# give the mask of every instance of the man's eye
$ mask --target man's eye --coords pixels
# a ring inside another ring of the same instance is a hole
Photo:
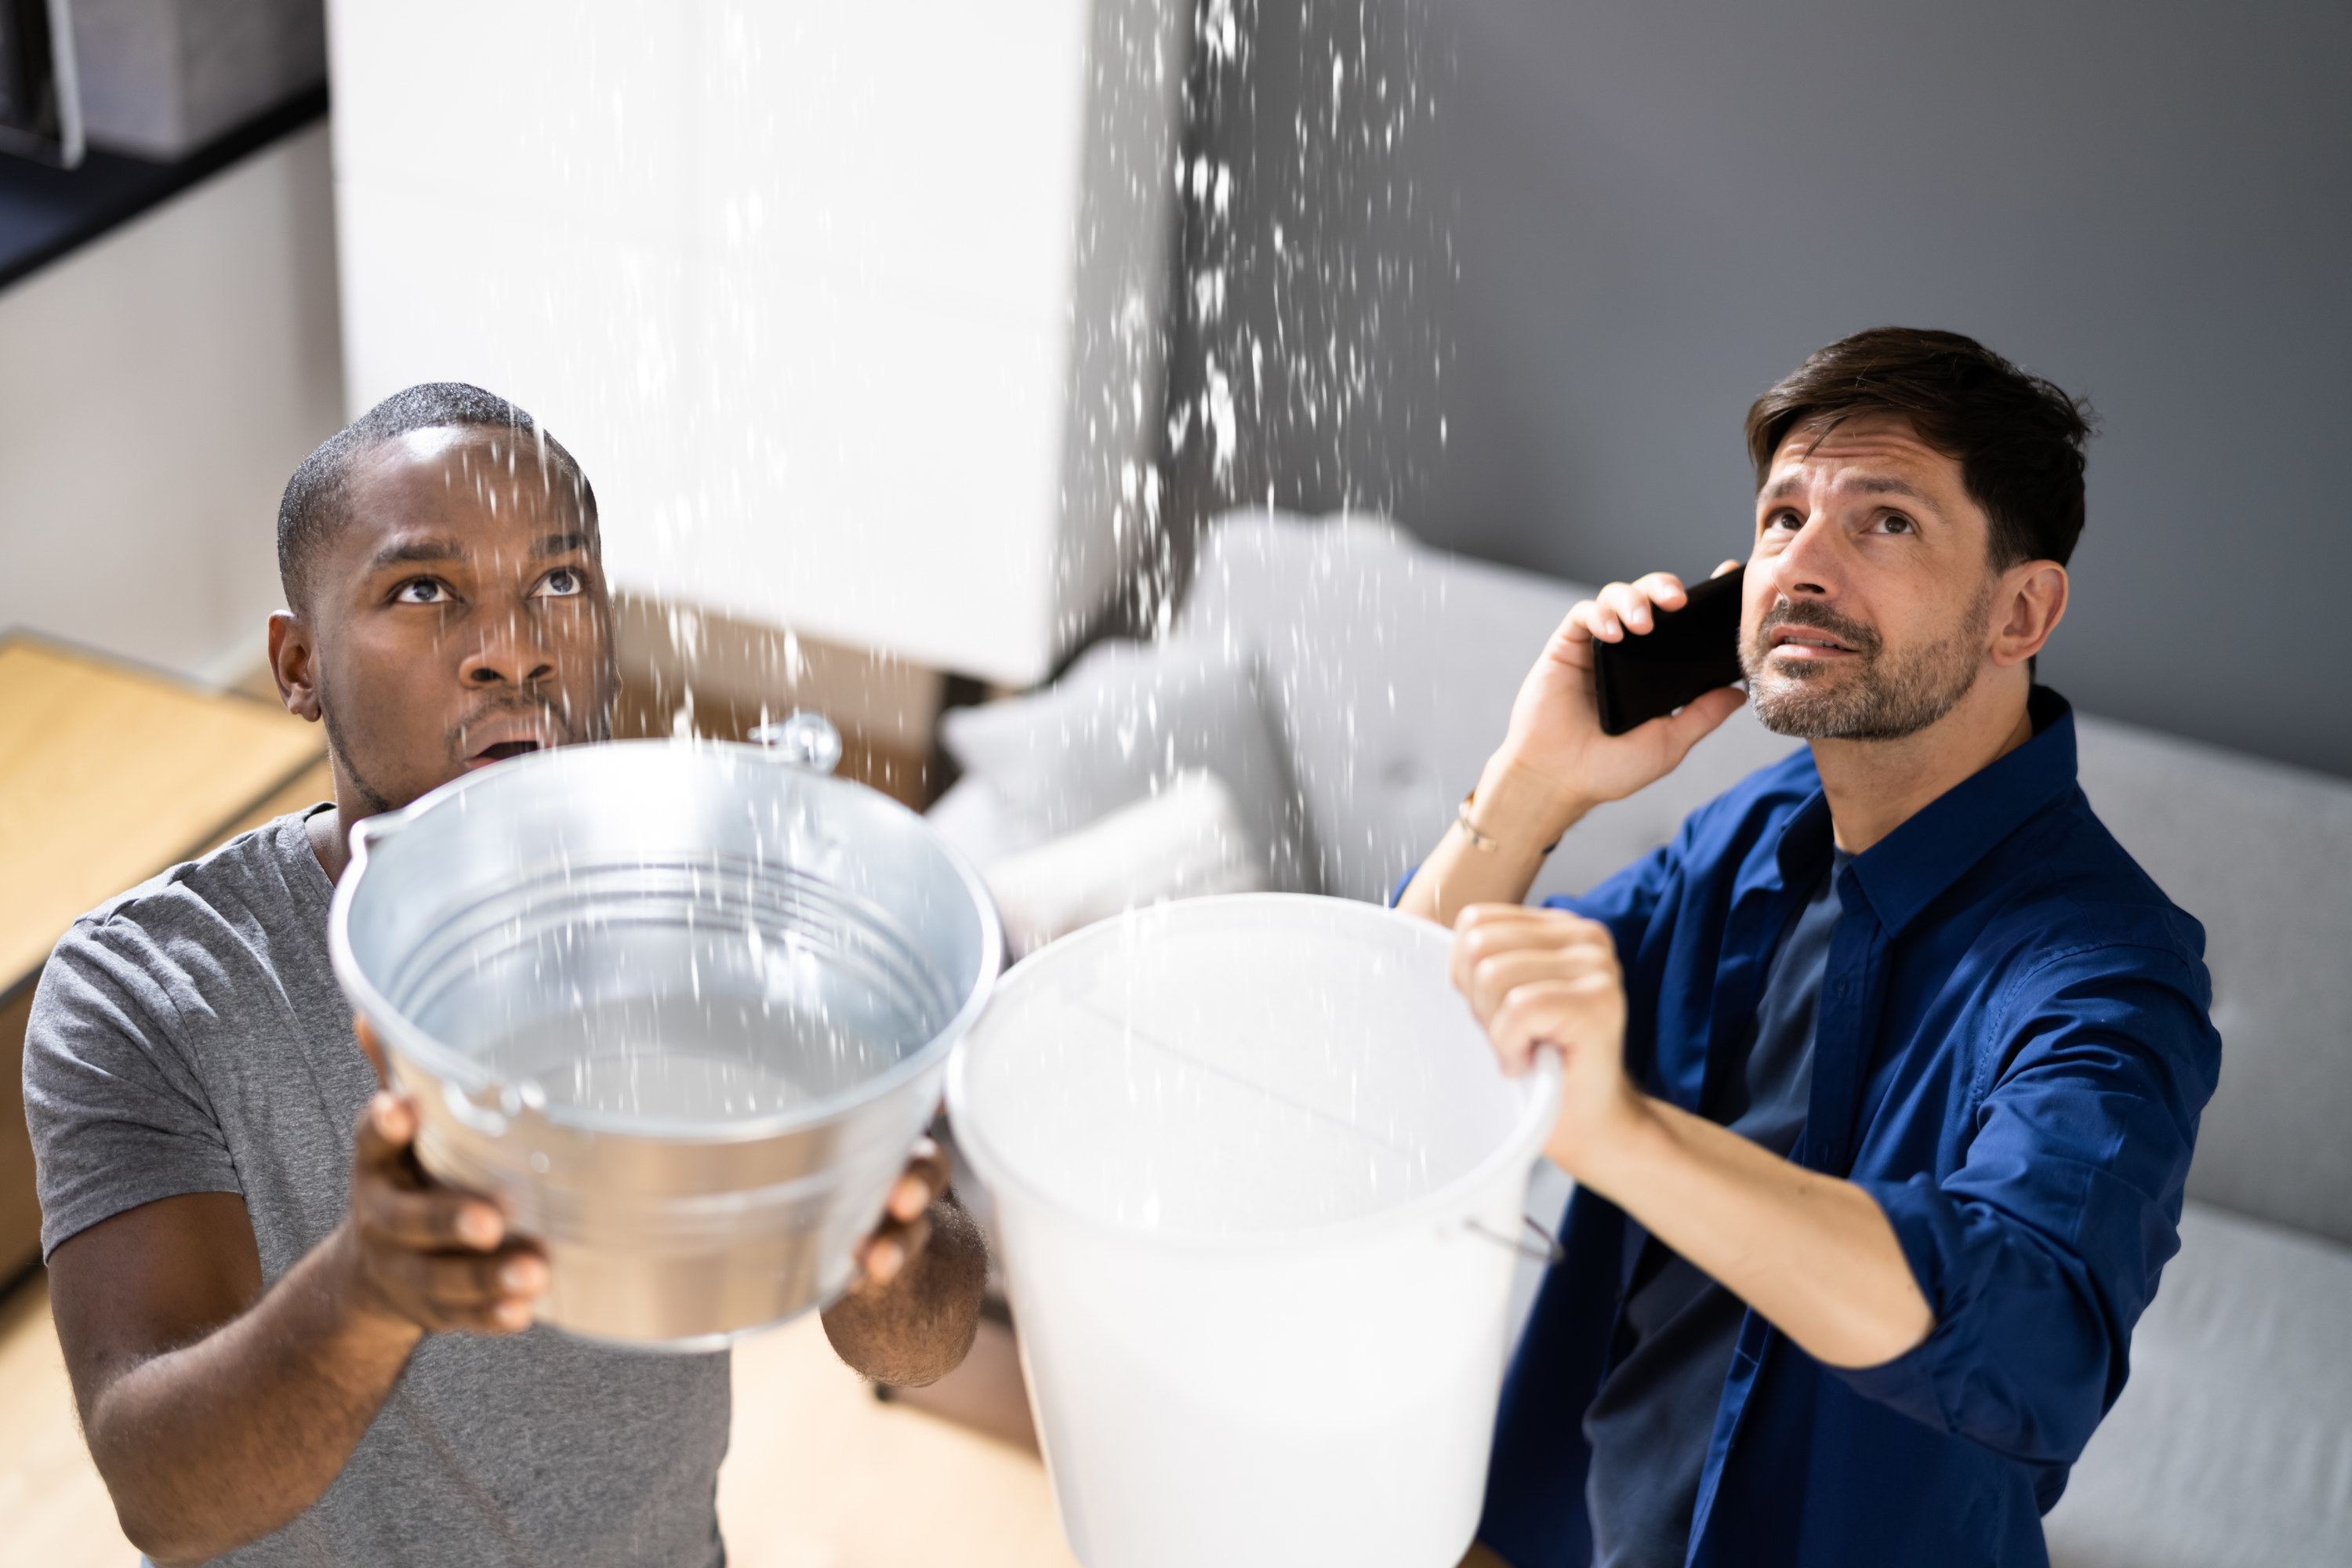
[[[1768,521],[1767,528],[1783,528],[1792,531],[1801,531],[1802,520],[1792,510],[1784,510],[1772,515]]]
[[[536,592],[537,596],[558,597],[577,595],[584,591],[584,583],[581,574],[572,568],[558,568],[542,579]]]
[[[419,605],[446,604],[453,596],[446,584],[433,579],[420,578],[404,584],[394,591],[394,602]]]
[[[1880,523],[1881,529],[1887,533],[1906,534],[1916,531],[1915,523],[1903,514],[1891,512],[1883,515]]]

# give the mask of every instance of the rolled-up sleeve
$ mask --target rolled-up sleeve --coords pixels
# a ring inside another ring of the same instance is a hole
[[[2036,1464],[2072,1464],[2127,1377],[2129,1336],[2178,1243],[2178,1222],[2199,1116],[2219,1073],[2220,1042],[2207,1019],[2206,978],[2171,952],[2129,945],[2063,952],[2012,986],[1995,1009],[1980,1087],[1957,1164],[1945,1174],[1861,1183],[1886,1213],[1936,1321],[1927,1341],[1892,1363],[1837,1373],[1860,1393],[2008,1457]]]
[[[1673,877],[1675,853],[1688,835],[1687,827],[1675,845],[1660,847],[1626,867],[1584,894],[1573,896],[1556,895],[1542,900],[1545,907],[1567,910],[1609,927],[1621,957],[1635,952]]]

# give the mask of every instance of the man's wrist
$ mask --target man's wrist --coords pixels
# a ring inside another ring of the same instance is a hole
[[[1560,786],[1558,781],[1523,764],[1506,752],[1499,752],[1487,763],[1465,814],[1479,833],[1514,850],[1536,851],[1556,843],[1566,830],[1590,811],[1593,803]]]
[[[348,1216],[328,1242],[327,1288],[331,1292],[333,1310],[348,1332],[406,1347],[424,1338],[425,1329],[396,1307],[369,1272],[354,1224]]]
[[[1617,1194],[1638,1185],[1638,1170],[1646,1163],[1657,1159],[1673,1138],[1658,1102],[1628,1081],[1621,1092],[1600,1115],[1584,1118],[1573,1126],[1564,1120],[1556,1129],[1546,1155],[1580,1184],[1614,1202],[1620,1201]]]

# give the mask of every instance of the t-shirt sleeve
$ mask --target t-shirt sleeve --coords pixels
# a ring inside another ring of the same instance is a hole
[[[243,1192],[230,1152],[194,1064],[185,1056],[170,985],[171,958],[129,921],[84,921],[62,938],[43,972],[28,1021],[23,1070],[26,1112],[36,1160],[44,1259],[69,1237],[113,1215],[162,1198],[204,1192]]]

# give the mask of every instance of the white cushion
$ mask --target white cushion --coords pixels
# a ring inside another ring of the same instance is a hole
[[[2352,1250],[2192,1202],[2182,1217],[2182,1245],[2134,1337],[2131,1380],[2074,1469],[2067,1492],[2044,1522],[2054,1568],[2323,1568],[2352,1562]]]
[[[1264,885],[1263,860],[1240,820],[1231,792],[1214,773],[1194,768],[1181,773],[1156,795],[1108,814],[1084,827],[984,867],[983,874],[1002,919],[1008,948],[1017,959],[1061,935],[1136,907],[1178,899],[1261,890]]]
[[[1032,847],[1043,840],[1043,835],[1032,825],[1019,818],[1002,800],[986,779],[967,775],[951,786],[926,813],[927,821],[977,868]]]
[[[1247,650],[1215,642],[1149,644],[1119,641],[1090,648],[1053,688],[1025,698],[951,710],[941,721],[944,743],[966,773],[983,781],[1003,817],[993,827],[1001,840],[1028,847],[1061,836],[1155,793],[1188,769],[1206,769],[1230,790],[1235,814],[1261,854],[1265,885],[1280,890],[1316,891],[1313,849],[1284,753],[1259,697],[1255,661]]]

